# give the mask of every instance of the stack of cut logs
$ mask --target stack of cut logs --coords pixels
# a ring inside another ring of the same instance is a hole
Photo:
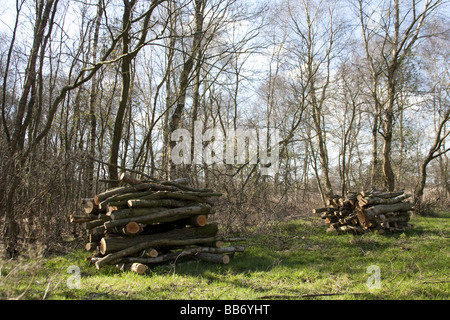
[[[345,196],[336,196],[332,197],[327,200],[327,206],[323,208],[313,209],[313,214],[320,214],[321,217],[329,227],[326,232],[339,233],[350,233],[359,234],[364,233],[369,230],[378,230],[378,233],[402,231],[412,227],[409,223],[411,211],[414,207],[412,203],[406,200],[412,196],[403,192],[405,191],[389,192],[382,190],[373,190],[369,191],[356,193],[349,193]]]
[[[218,236],[218,225],[213,223],[208,223],[208,216],[215,213],[211,197],[222,196],[209,189],[195,189],[186,185],[187,180],[183,179],[172,181],[154,182],[136,180],[122,173],[120,178],[121,186],[107,190],[89,199],[82,199],[82,207],[85,215],[79,216],[71,216],[71,223],[83,223],[89,238],[86,249],[95,253],[89,258],[98,269],[106,265],[114,265],[123,270],[131,270],[135,272],[142,273],[146,271],[149,265],[174,261],[186,257],[191,257],[210,262],[227,264],[234,253],[245,251],[242,245],[223,246],[224,243],[243,242],[246,238],[227,238]]]

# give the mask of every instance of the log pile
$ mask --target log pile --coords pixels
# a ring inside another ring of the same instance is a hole
[[[372,190],[370,191],[355,193],[349,193],[345,196],[335,196],[328,199],[326,207],[313,209],[313,214],[319,214],[328,226],[327,232],[331,232],[336,234],[343,233],[349,233],[360,234],[377,229],[379,233],[403,231],[412,227],[409,223],[411,212],[414,208],[414,204],[407,200],[412,195],[403,193],[405,191],[389,192],[382,190]]]
[[[136,180],[122,173],[120,178],[121,186],[116,188],[109,189],[88,199],[82,199],[81,204],[84,214],[80,216],[70,216],[71,223],[82,223],[87,232],[88,239],[85,249],[94,253],[89,259],[99,269],[106,265],[114,265],[121,270],[131,270],[135,272],[142,273],[146,271],[149,265],[165,263],[188,257],[215,263],[228,264],[232,255],[237,252],[243,252],[245,248],[241,245],[230,245],[234,243],[245,241],[245,238],[226,238],[218,235],[218,225],[214,223],[208,223],[208,216],[215,213],[212,198],[222,196],[210,189],[195,189],[186,185],[187,180],[183,179],[173,181],[153,182]],[[225,247],[224,243],[232,243]]]

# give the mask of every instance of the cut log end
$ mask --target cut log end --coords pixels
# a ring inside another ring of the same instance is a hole
[[[230,260],[230,259],[229,255],[223,254],[225,255],[210,253],[202,252],[195,255],[199,258],[198,259],[208,262],[214,263],[229,264]]]
[[[125,228],[127,234],[130,235],[135,235],[141,232],[143,229],[141,225],[133,221],[132,221],[128,223]]]
[[[139,274],[143,274],[147,271],[148,267],[147,265],[140,263],[118,263],[120,264],[116,264],[116,267],[120,269],[118,270],[125,271],[131,271]]]

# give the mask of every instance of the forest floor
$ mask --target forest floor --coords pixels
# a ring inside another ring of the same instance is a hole
[[[413,216],[410,222],[415,227],[402,233],[380,234],[373,232],[362,235],[333,235],[325,233],[326,227],[319,217],[307,217],[286,222],[274,223],[263,231],[254,232],[247,237],[245,252],[236,254],[227,266],[194,261],[178,261],[177,263],[151,267],[142,275],[131,272],[122,272],[111,265],[97,270],[84,259],[90,254],[80,248],[68,254],[42,257],[37,253],[27,258],[0,261],[0,299],[47,300],[126,300],[186,300],[200,299],[209,300],[297,300],[308,299],[405,300],[448,300],[450,296],[450,212],[441,212],[433,216]],[[74,268],[80,271],[79,277],[70,273]]]

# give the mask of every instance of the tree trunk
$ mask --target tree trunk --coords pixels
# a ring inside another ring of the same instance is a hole
[[[176,107],[170,119],[170,122],[168,126],[169,132],[171,134],[180,127],[183,112],[185,105],[187,90],[190,79],[189,78],[191,72],[194,66],[194,61],[197,57],[198,53],[201,48],[201,41],[203,37],[203,12],[205,5],[205,0],[195,0],[195,32],[191,51],[187,59],[184,63],[179,82],[179,90],[177,100]],[[170,155],[177,142],[169,140],[169,148],[168,153],[169,161],[168,165],[169,171],[169,181],[175,176],[175,165],[170,160]]]
[[[129,31],[131,24],[131,11],[137,0],[124,0],[124,9],[122,21],[122,29],[124,33],[122,40],[122,53],[124,56],[121,61],[122,65],[121,69],[122,81],[122,90],[114,125],[113,137],[111,147],[110,163],[109,170],[109,178],[112,180],[117,180],[119,179],[117,167],[120,143],[122,138],[123,121],[128,101],[131,79],[130,68],[132,60],[132,56],[129,53],[130,38]],[[119,186],[117,182],[110,183],[110,188]]]

